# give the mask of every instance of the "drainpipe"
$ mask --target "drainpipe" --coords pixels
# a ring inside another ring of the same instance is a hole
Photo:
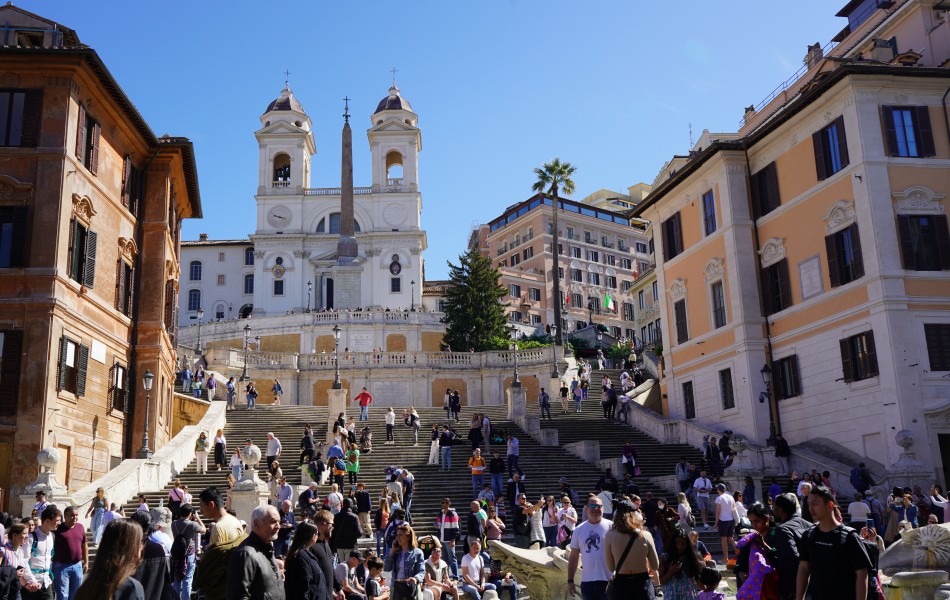
[[[947,99],[950,94],[950,88],[948,88],[942,98],[942,106],[946,132],[949,140],[950,138],[950,116],[948,116],[947,103]]]
[[[773,447],[776,442],[775,437],[782,434],[779,409],[773,385],[774,377],[767,390],[769,406],[770,422],[770,434],[766,444]],[[771,371],[773,367],[773,351],[769,319],[766,314],[765,319],[766,347],[767,352],[766,363]],[[752,216],[751,175],[751,167],[747,149],[744,150],[747,172],[747,194],[751,216]],[[760,243],[757,219],[752,219],[754,235],[755,253],[757,258],[760,250]],[[756,269],[758,287],[761,294],[761,283],[760,270]]]

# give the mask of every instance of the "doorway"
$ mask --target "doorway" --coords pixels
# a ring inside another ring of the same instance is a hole
[[[326,278],[326,307],[328,310],[334,308],[334,282],[333,278]]]
[[[944,490],[946,490],[949,482],[950,484],[950,434],[937,434],[940,454],[941,466],[941,470],[943,477]]]

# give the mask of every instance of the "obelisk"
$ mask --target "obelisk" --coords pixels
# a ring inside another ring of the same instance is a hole
[[[348,98],[344,98],[346,105],[344,116],[345,121],[342,134],[341,200],[340,215],[340,235],[338,240],[336,265],[332,268],[333,286],[333,306],[339,309],[355,309],[361,307],[361,287],[363,272],[363,260],[359,258],[357,241],[355,235],[354,199],[352,149],[352,133],[349,123]]]

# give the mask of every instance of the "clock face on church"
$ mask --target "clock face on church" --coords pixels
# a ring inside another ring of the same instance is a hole
[[[401,266],[399,262],[393,261],[390,266],[390,271],[392,275],[399,275],[401,271]]]
[[[290,209],[285,206],[279,205],[270,209],[267,216],[268,221],[271,226],[279,230],[284,228],[290,224],[292,216]]]

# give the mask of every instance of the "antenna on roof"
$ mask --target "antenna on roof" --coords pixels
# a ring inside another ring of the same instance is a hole
[[[689,132],[690,148],[691,150],[694,145],[694,142],[691,123],[688,123]]]

